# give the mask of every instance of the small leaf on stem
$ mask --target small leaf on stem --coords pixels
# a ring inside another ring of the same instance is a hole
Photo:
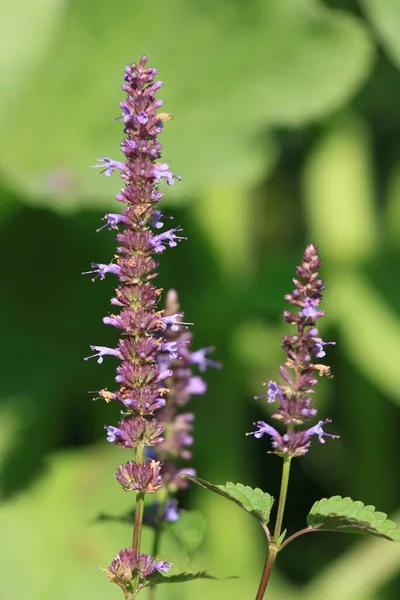
[[[258,488],[253,489],[240,483],[236,484],[228,482],[224,485],[215,485],[196,477],[188,475],[182,476],[197,484],[234,502],[255,517],[261,524],[266,525],[269,521],[270,513],[274,500],[272,496]]]

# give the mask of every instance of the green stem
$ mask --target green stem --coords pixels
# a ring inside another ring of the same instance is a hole
[[[279,542],[279,538],[281,534],[282,525],[287,494],[290,471],[291,457],[286,455],[284,458],[280,495],[274,533],[271,544],[269,546],[268,553],[261,578],[256,597],[256,600],[263,600],[265,593],[276,558],[280,548]]]
[[[256,600],[263,600],[266,588],[276,559],[277,549],[273,542],[268,549],[268,553],[262,575],[256,597]]]
[[[278,508],[277,515],[274,532],[274,540],[276,544],[278,544],[278,540],[281,534],[282,525],[285,507],[287,494],[290,471],[291,460],[291,456],[286,455],[284,458],[281,485],[280,495]]]
[[[144,509],[144,492],[138,492],[136,496],[136,500],[134,516],[133,532],[132,547],[136,556],[139,557],[140,553],[140,549],[141,541],[143,517]],[[144,444],[140,443],[137,447],[136,452],[135,463],[142,463],[144,458]],[[134,591],[136,591],[138,580],[137,576],[133,578],[132,586]]]

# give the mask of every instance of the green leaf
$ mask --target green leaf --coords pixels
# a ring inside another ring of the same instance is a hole
[[[205,520],[201,513],[194,511],[183,511],[180,516],[179,520],[169,526],[169,531],[176,536],[185,549],[189,556],[191,556],[201,543],[203,539],[205,530]]]
[[[264,492],[258,488],[253,489],[240,483],[236,484],[228,482],[224,485],[214,485],[202,479],[185,474],[184,478],[188,479],[196,484],[222,496],[234,502],[255,517],[261,523],[266,525],[269,521],[270,513],[274,500],[269,494]]]
[[[274,125],[295,126],[323,117],[346,103],[360,87],[370,72],[374,49],[368,34],[361,22],[345,12],[329,10],[315,0],[280,0],[236,2],[202,1],[200,10],[197,0],[156,0],[138,5],[130,0],[115,0],[111,13],[106,3],[87,0],[83,2],[69,2],[49,52],[31,78],[22,81],[2,128],[0,138],[0,169],[10,186],[24,192],[29,201],[49,206],[54,210],[81,210],[84,205],[109,205],[120,186],[117,176],[111,181],[96,176],[88,167],[100,156],[118,156],[122,125],[110,121],[119,114],[118,102],[124,98],[120,88],[124,65],[131,60],[137,60],[145,47],[151,64],[158,67],[165,85],[160,96],[165,100],[165,110],[173,114],[176,121],[168,123],[162,138],[165,159],[173,161],[173,169],[184,177],[184,182],[169,192],[168,199],[198,194],[219,185],[247,186],[264,179],[273,166],[277,155],[277,145],[271,132]],[[148,26],[155,18],[164,26],[149,40]],[[29,101],[29,119],[20,119],[26,110],[26,97]],[[21,143],[25,151],[21,163]],[[172,39],[179,39],[179,44],[171,44]]]
[[[147,587],[149,585],[156,585],[164,583],[180,583],[190,581],[197,579],[218,579],[205,571],[191,572],[183,572],[175,574],[170,575],[167,573],[163,573],[159,571],[155,571],[147,580],[143,587]]]
[[[348,497],[332,496],[334,497],[321,499],[314,504],[307,518],[308,526],[331,531],[342,531],[352,533],[370,534],[393,541],[400,541],[400,531],[396,523],[388,519],[386,514],[382,512],[376,511],[374,506],[370,505],[365,505],[360,501],[355,501]]]
[[[377,31],[382,43],[393,62],[400,68],[400,39],[399,35],[400,25],[400,3],[396,0],[361,0],[361,3],[364,7],[366,13]]]

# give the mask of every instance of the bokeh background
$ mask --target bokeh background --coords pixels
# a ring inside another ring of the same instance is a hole
[[[124,66],[146,53],[165,84],[160,95],[174,118],[163,133],[164,157],[184,180],[167,191],[163,209],[185,228],[187,241],[162,256],[159,281],[163,289],[177,288],[187,320],[193,321],[196,346],[214,345],[225,369],[207,374],[208,394],[192,403],[196,413],[195,465],[200,475],[214,482],[239,481],[278,494],[281,460],[267,454],[267,441],[244,437],[253,420],[267,418],[266,406],[252,397],[262,391],[262,382],[275,375],[284,354],[281,350],[283,295],[291,289],[291,278],[306,243],[319,244],[327,287],[322,336],[338,343],[328,351],[335,379],[320,382],[318,397],[321,417],[329,416],[341,440],[314,446],[305,458],[294,462],[286,519],[289,532],[304,527],[306,513],[316,499],[338,493],[374,504],[400,522],[399,448],[400,414],[400,3],[396,0],[153,0],[147,3],[134,0],[23,0],[0,4],[0,160],[1,352],[0,455],[1,477],[0,530],[0,595],[3,600],[118,599],[121,594],[93,565],[106,566],[115,552],[129,544],[131,529],[122,522],[97,521],[100,513],[125,514],[133,500],[112,481],[116,465],[127,458],[124,452],[106,444],[103,425],[117,420],[115,408],[93,401],[86,391],[113,385],[113,360],[84,363],[89,344],[113,345],[116,336],[100,322],[109,309],[112,280],[93,283],[80,275],[93,261],[108,262],[114,251],[113,233],[94,233],[104,212],[117,209],[113,199],[120,186],[119,177],[105,178],[86,168],[102,156],[118,157],[121,127],[118,104],[124,97],[120,89]],[[301,537],[281,553],[270,591],[271,600],[395,600],[400,590],[400,546],[384,541],[332,534]],[[202,490],[192,489],[182,497],[183,507],[201,510],[207,524],[195,563],[220,576],[239,575],[240,580],[204,581],[160,588],[159,600],[241,599],[254,597],[265,554],[265,541],[255,522],[237,507]],[[165,552],[175,543],[166,538]]]

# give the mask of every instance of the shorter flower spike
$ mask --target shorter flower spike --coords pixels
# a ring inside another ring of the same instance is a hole
[[[293,280],[296,289],[285,297],[295,309],[283,313],[284,321],[297,328],[293,335],[285,335],[283,339],[283,348],[287,355],[287,359],[279,369],[284,382],[268,381],[266,395],[268,403],[279,402],[278,411],[271,417],[280,421],[287,426],[286,433],[281,434],[273,427],[263,421],[256,422],[257,429],[247,434],[259,438],[266,434],[270,436],[274,453],[283,456],[288,455],[292,457],[300,456],[306,453],[310,447],[312,435],[317,435],[320,442],[325,443],[324,437],[338,438],[338,436],[324,432],[323,427],[329,420],[319,421],[315,426],[301,430],[295,429],[317,415],[317,410],[313,405],[314,388],[318,382],[316,374],[331,376],[328,366],[313,363],[313,357],[320,359],[326,355],[325,346],[335,344],[335,342],[326,342],[321,339],[315,324],[316,320],[324,315],[324,311],[319,308],[325,287],[318,275],[320,261],[316,246],[308,245],[305,250],[301,264],[296,268],[296,276]]]

